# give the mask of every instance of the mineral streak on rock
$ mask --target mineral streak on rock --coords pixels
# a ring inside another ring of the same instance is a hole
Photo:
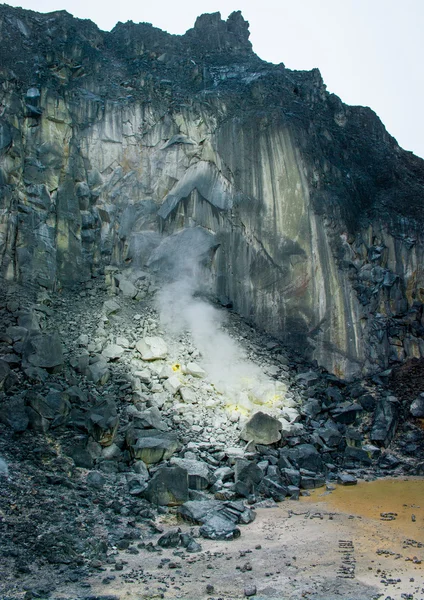
[[[423,355],[423,218],[424,162],[401,149],[370,108],[345,106],[336,95],[328,93],[318,70],[294,71],[262,61],[252,51],[247,23],[237,11],[224,22],[218,13],[199,16],[194,27],[181,36],[171,35],[147,24],[120,23],[110,32],[102,32],[91,21],[75,19],[65,11],[42,14],[2,5],[0,9],[0,187],[0,251],[2,272],[7,279],[54,288],[86,280],[107,264],[147,264],[162,238],[189,229],[203,228],[214,240],[207,265],[214,295],[258,326],[344,378],[386,368],[389,363]],[[133,288],[124,282],[129,297]]]

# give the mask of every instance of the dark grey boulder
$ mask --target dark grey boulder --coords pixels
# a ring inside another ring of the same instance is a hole
[[[97,471],[91,471],[87,476],[86,481],[89,486],[96,489],[102,489],[106,483],[106,479],[103,474]]]
[[[400,408],[398,400],[393,395],[380,400],[377,405],[374,415],[370,435],[371,442],[386,447],[390,444],[395,434],[397,428],[399,417]]]
[[[331,411],[332,418],[338,423],[348,425],[353,424],[356,420],[359,413],[363,411],[363,407],[359,404],[353,403],[348,403],[341,406],[339,406]]]
[[[302,475],[300,482],[300,488],[308,490],[309,489],[314,489],[322,487],[325,485],[325,481],[324,477],[315,475]]]
[[[14,432],[19,433],[25,431],[29,424],[29,420],[25,405],[24,399],[20,397],[11,398],[11,399],[0,405],[0,422],[1,422],[11,428]]]
[[[344,453],[344,465],[346,469],[350,465],[354,467],[358,466],[358,463],[365,466],[369,466],[372,464],[372,460],[370,456],[366,450],[362,448],[358,448],[350,446],[346,446]]]
[[[168,531],[159,538],[157,542],[157,545],[163,548],[175,548],[179,546],[181,541],[181,529],[179,528],[177,529],[172,529]]]
[[[29,367],[24,370],[24,375],[26,379],[33,383],[44,383],[47,379],[49,375],[46,370],[39,367]]]
[[[346,473],[339,473],[337,478],[337,482],[342,485],[347,486],[356,485],[357,481],[356,477],[350,474]]]
[[[323,468],[323,464],[321,456],[315,447],[310,444],[300,444],[288,450],[288,459],[299,468],[307,469],[313,472],[320,472]]]
[[[290,486],[290,485],[299,486],[300,482],[300,471],[299,471],[295,469],[283,468],[281,471],[281,476],[284,483]]]
[[[424,418],[424,394],[420,394],[420,396],[413,401],[410,407],[410,412],[413,417],[418,418]]]
[[[129,473],[127,476],[127,482],[130,494],[133,496],[140,496],[146,491],[147,487],[146,479],[143,474]]]
[[[277,419],[259,411],[253,415],[245,425],[240,435],[240,438],[245,441],[252,442],[264,445],[269,445],[278,442],[281,438],[282,423]]]
[[[93,406],[89,412],[87,418],[87,429],[94,439],[96,441],[102,446],[110,446],[114,441],[119,422],[115,401],[107,399]]]
[[[195,524],[201,524],[207,521],[212,515],[218,513],[223,503],[218,500],[192,500],[187,502],[178,508],[178,513],[183,519]]]
[[[314,420],[322,410],[321,403],[318,399],[314,398],[310,398],[301,408],[301,414]]]
[[[236,483],[241,482],[247,487],[250,494],[257,488],[264,476],[263,472],[258,465],[250,461],[245,460],[241,459],[236,461],[235,466],[235,479]]]
[[[137,411],[135,410],[131,411],[131,416],[133,420],[135,428],[142,428],[155,429],[161,431],[166,431],[169,429],[165,422],[163,421],[160,410],[155,406],[153,406],[143,411]]]
[[[399,458],[398,458],[394,455],[389,453],[385,453],[380,456],[378,463],[381,468],[390,470],[399,466],[401,462]]]
[[[69,451],[69,455],[73,460],[76,467],[91,469],[94,463],[93,458],[85,446],[77,445],[72,447],[71,447]]]
[[[110,372],[108,366],[108,361],[103,357],[98,357],[97,361],[89,364],[85,371],[88,380],[92,382],[97,385],[102,385],[106,384],[110,377]]]
[[[163,460],[167,460],[177,451],[180,446],[178,440],[177,434],[170,432],[165,432],[152,429],[138,429],[130,425],[126,435],[126,442],[131,455],[135,459],[144,461],[147,465],[157,463]]]
[[[171,458],[170,464],[179,466],[187,471],[189,489],[200,490],[206,489],[210,485],[211,477],[209,469],[206,463],[201,461],[182,458]]]
[[[258,488],[258,492],[264,496],[268,498],[272,498],[276,502],[282,502],[288,493],[288,487],[281,481],[276,481],[266,476],[261,482]]]
[[[375,409],[377,401],[376,400],[371,394],[364,394],[357,399],[359,403],[366,412],[373,412]]]
[[[67,422],[70,413],[71,407],[69,400],[66,393],[52,390],[44,397],[40,394],[30,389],[25,396],[26,410],[29,420],[29,424],[35,431],[45,432],[52,428],[62,425]]]
[[[145,498],[154,505],[165,506],[176,506],[182,504],[188,500],[188,477],[186,471],[177,466],[163,467],[159,469],[148,483],[147,489],[144,493]]]
[[[29,311],[21,310],[18,313],[18,327],[26,329],[29,332],[40,332],[40,327],[38,318],[34,311],[30,310]]]
[[[335,424],[330,422],[328,422],[322,427],[316,430],[316,432],[320,437],[326,445],[332,448],[338,446],[342,438],[342,434],[341,433]]]
[[[32,333],[30,332],[24,341],[23,348],[23,360],[24,366],[40,367],[46,369],[50,372],[55,372],[61,369],[63,365],[63,354],[62,345],[59,337],[56,333],[52,334]]]
[[[218,540],[232,540],[240,537],[240,531],[234,522],[227,519],[219,515],[213,515],[210,519],[205,522],[200,528],[199,532],[201,536],[207,539]]]

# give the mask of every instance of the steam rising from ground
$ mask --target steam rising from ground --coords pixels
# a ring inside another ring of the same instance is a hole
[[[164,330],[176,335],[186,332],[190,334],[194,344],[201,354],[201,365],[208,374],[208,378],[218,391],[226,397],[227,405],[245,413],[261,407],[270,410],[281,407],[285,389],[284,385],[266,377],[259,367],[248,360],[240,345],[223,329],[225,314],[204,300],[195,296],[198,291],[201,272],[194,267],[189,270],[185,269],[181,278],[174,282],[164,285],[158,297],[161,325]]]

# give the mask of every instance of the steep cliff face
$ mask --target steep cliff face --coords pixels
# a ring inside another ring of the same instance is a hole
[[[194,254],[203,260],[213,295],[248,319],[342,377],[350,377],[382,368],[408,357],[424,355],[424,298],[423,246],[424,161],[402,150],[370,109],[346,106],[335,96],[327,93],[318,70],[299,72],[263,62],[252,52],[247,24],[239,12],[222,21],[219,14],[203,15],[184,36],[172,36],[147,24],[119,23],[111,33],[101,32],[92,22],[75,19],[63,11],[45,15],[0,6],[0,248],[3,277],[48,288],[70,285],[97,275],[106,264],[126,264],[165,271],[165,258],[172,271],[182,265],[187,269]]]

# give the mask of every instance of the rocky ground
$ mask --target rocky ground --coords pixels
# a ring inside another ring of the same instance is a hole
[[[172,287],[164,292],[145,272],[109,268],[104,275],[74,290],[54,293],[36,292],[2,285],[1,313],[0,408],[0,513],[2,578],[0,589],[3,598],[153,598],[196,597],[331,598],[340,592],[336,573],[325,584],[325,566],[319,550],[326,539],[328,552],[339,552],[340,531],[349,540],[351,521],[343,512],[335,522],[329,515],[306,520],[296,499],[312,490],[382,476],[423,475],[423,391],[420,361],[362,382],[347,383],[289,353],[273,340],[261,335],[235,315]],[[379,592],[374,581],[343,578],[344,598],[371,598]],[[305,540],[314,540],[318,574],[308,588],[310,565],[299,570],[292,549],[304,560]],[[417,594],[417,585],[401,593]]]

